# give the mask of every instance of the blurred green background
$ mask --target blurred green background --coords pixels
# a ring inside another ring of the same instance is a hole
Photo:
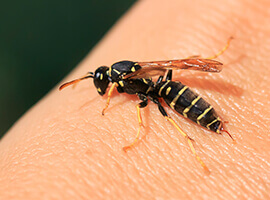
[[[4,135],[5,133],[19,117],[41,98],[77,65],[118,19],[128,10],[135,0],[90,0],[86,1],[80,0],[56,0],[52,1],[38,0],[28,0],[24,1],[18,0],[13,1],[2,1],[0,11],[0,103],[1,107],[0,114],[0,137]]]

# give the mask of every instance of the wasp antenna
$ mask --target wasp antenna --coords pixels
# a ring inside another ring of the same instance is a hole
[[[85,79],[91,78],[95,78],[94,77],[91,73],[91,75],[88,75],[78,79],[72,80],[74,81],[67,82],[63,84],[59,87],[59,90],[61,90],[68,86],[75,84]]]

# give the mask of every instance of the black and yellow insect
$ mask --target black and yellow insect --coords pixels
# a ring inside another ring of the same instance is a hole
[[[197,154],[192,144],[192,140],[175,122],[167,113],[159,100],[162,99],[173,109],[185,117],[206,128],[216,133],[224,131],[232,138],[230,134],[224,129],[224,123],[220,118],[212,106],[201,97],[186,86],[180,82],[172,81],[172,71],[178,69],[189,69],[210,72],[220,72],[222,68],[222,63],[212,60],[224,52],[228,48],[230,40],[229,40],[226,46],[219,53],[212,57],[207,59],[196,57],[186,59],[149,62],[142,62],[122,61],[115,63],[110,67],[102,66],[98,68],[94,73],[90,72],[84,77],[66,83],[60,86],[60,90],[68,86],[88,78],[93,78],[95,86],[100,95],[104,95],[111,82],[111,85],[108,93],[108,97],[106,105],[102,112],[103,115],[109,104],[112,93],[115,87],[116,87],[119,93],[136,94],[141,101],[137,106],[137,112],[139,124],[140,125],[135,140],[129,145],[123,148],[125,151],[136,143],[139,137],[140,130],[142,125],[142,120],[140,112],[140,108],[145,108],[148,104],[148,99],[158,105],[159,110],[164,117],[177,128],[177,129],[188,141],[188,143],[193,153],[202,166],[208,171],[208,169]],[[160,76],[156,82],[152,81],[152,76]],[[165,74],[166,76],[164,81]]]

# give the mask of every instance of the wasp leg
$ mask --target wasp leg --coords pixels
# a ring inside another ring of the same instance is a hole
[[[205,58],[206,59],[214,59],[216,58],[225,52],[228,48],[232,39],[234,38],[232,37],[230,37],[227,41],[226,45],[217,53],[215,55]],[[202,56],[200,55],[192,55],[194,56],[190,56],[185,59],[191,59],[202,58]]]
[[[157,104],[160,112],[165,118],[167,120],[179,131],[181,135],[185,137],[188,141],[189,146],[192,152],[195,156],[198,161],[199,161],[200,165],[204,168],[207,173],[211,173],[210,172],[208,168],[202,160],[198,155],[193,145],[192,141],[195,141],[187,135],[176,123],[167,113],[164,108],[161,104],[158,99],[153,99],[153,102]]]
[[[216,58],[225,52],[228,48],[232,39],[234,38],[232,37],[230,37],[227,42],[227,44],[222,48],[224,49],[222,49],[216,54],[210,57],[205,58],[207,59],[215,59]]]
[[[138,94],[138,97],[143,101],[141,102],[137,105],[136,104],[137,111],[137,115],[139,124],[139,128],[137,132],[136,138],[134,140],[130,145],[123,147],[123,149],[125,152],[129,149],[138,141],[140,134],[140,130],[143,125],[142,120],[140,109],[141,108],[143,108],[147,106],[148,104],[148,100],[146,96],[142,94]]]
[[[105,111],[108,107],[110,102],[110,99],[112,95],[112,93],[117,84],[116,82],[112,84],[109,90],[108,95],[107,101],[105,106],[103,110],[102,111],[102,115],[104,115]]]
[[[163,76],[160,76],[157,81],[156,84],[158,84],[162,82],[163,78]]]
[[[166,76],[166,81],[168,81],[172,80],[172,70],[169,70]]]
[[[166,81],[173,79],[172,78],[172,70],[168,70],[166,77]],[[164,77],[162,76],[160,76],[157,81],[156,84],[158,84],[162,82]]]
[[[192,59],[201,58],[201,55],[192,55],[194,56],[190,56],[184,59]]]

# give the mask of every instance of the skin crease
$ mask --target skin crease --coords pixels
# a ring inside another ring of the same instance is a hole
[[[92,80],[83,81],[74,88],[70,87],[60,92],[55,88],[16,123],[0,142],[0,199],[156,199],[269,199],[270,183],[269,133],[270,119],[269,56],[270,46],[269,5],[269,1],[208,1],[175,1],[170,4],[155,0],[138,2],[114,27],[97,46],[62,83],[82,76],[88,71],[93,71],[100,65],[110,65],[120,60],[145,61],[177,59],[200,54],[204,57],[211,56],[223,47],[230,36],[235,38],[226,52],[217,59],[225,64],[223,70],[220,74],[189,71],[174,71],[173,78],[191,87],[213,106],[223,120],[230,121],[225,126],[235,139],[235,144],[226,134],[218,135],[203,128],[188,120],[165,106],[168,113],[189,136],[195,140],[195,148],[212,173],[207,175],[192,154],[186,141],[169,122],[164,119],[154,104],[150,102],[148,107],[142,110],[143,125],[140,140],[137,145],[126,153],[121,148],[131,143],[135,137],[138,126],[135,105],[140,102],[136,96],[114,93],[109,107],[104,116],[100,114],[105,105],[107,96],[101,97],[97,93]]]

